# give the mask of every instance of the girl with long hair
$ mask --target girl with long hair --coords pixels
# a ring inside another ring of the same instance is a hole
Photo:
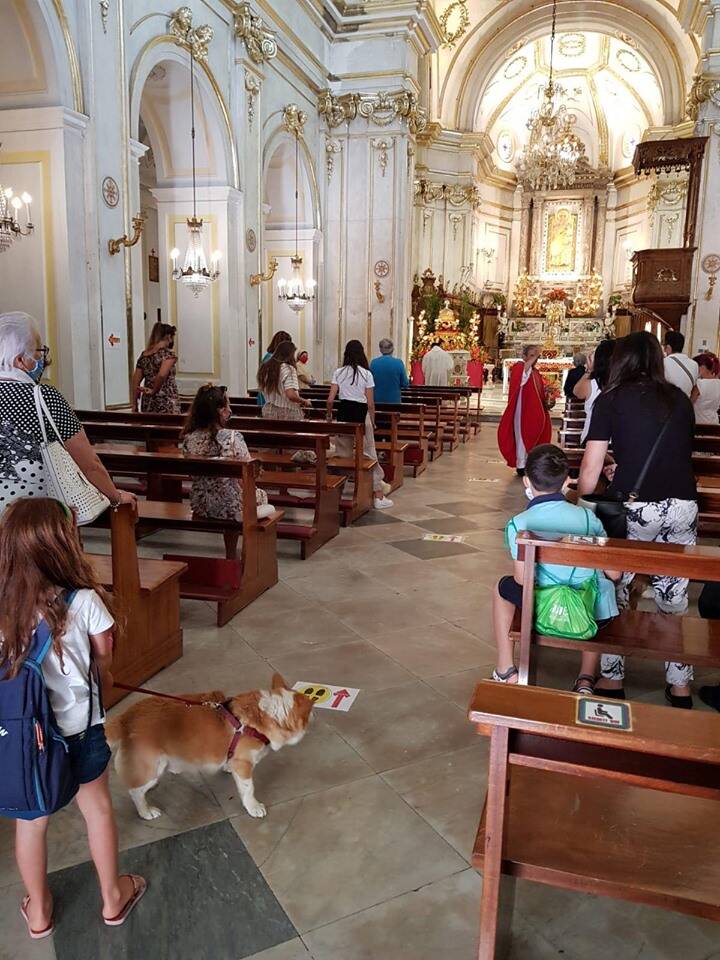
[[[720,407],[720,380],[718,376],[720,372],[720,362],[715,354],[707,352],[697,355],[693,360],[698,364],[699,376],[690,396],[694,406],[696,424],[710,424],[717,425],[719,421],[718,414]]]
[[[153,326],[145,349],[138,359],[133,375],[131,392],[135,411],[178,414],[180,410],[175,370],[177,359],[174,350],[176,327],[157,321]]]
[[[282,330],[276,332],[272,338],[268,346],[266,351],[261,360],[261,365],[265,363],[272,356],[279,345],[284,342],[293,340],[290,334]],[[257,395],[257,401],[258,405],[263,406],[265,402],[265,398],[261,390]]]
[[[609,377],[612,358],[616,341],[612,339],[605,339],[599,343],[594,352],[590,357],[587,371],[574,387],[573,393],[576,398],[584,401],[585,415],[585,421],[581,437],[581,443],[585,442],[589,430],[594,403],[607,384]]]
[[[662,349],[656,337],[645,331],[632,333],[616,342],[607,384],[595,402],[578,484],[578,495],[593,494],[604,469],[610,480],[608,495],[626,503],[628,539],[692,545],[696,543],[698,508],[692,453],[695,422],[692,403],[682,390],[665,380]],[[687,609],[688,580],[665,576],[650,578],[656,605],[662,613],[682,615]],[[666,667],[666,698],[673,707],[688,708],[692,706],[690,687],[693,677],[692,665],[667,662]],[[624,699],[624,657],[605,654],[601,659],[601,677],[596,690],[606,695]],[[618,585],[618,603],[621,608],[627,606],[633,574],[624,574]],[[605,467],[608,447],[612,439],[614,464]],[[649,467],[639,491],[635,488],[648,461]],[[651,458],[651,451],[659,438],[659,444]],[[637,499],[630,500],[630,493],[637,494]]]
[[[102,703],[96,683],[89,684],[91,668],[99,674],[99,684],[106,693],[112,686],[111,671],[114,625],[111,605],[81,547],[73,514],[65,505],[54,499],[33,497],[16,500],[5,511],[0,522],[0,667],[4,682],[14,679],[27,655],[40,617],[46,620],[54,640],[41,668],[58,729],[67,742],[69,759],[79,786],[76,799],[86,824],[90,850],[96,868],[103,901],[102,917],[107,925],[121,925],[143,895],[147,885],[141,876],[118,874],[118,840],[108,783],[108,766],[111,755],[105,736]],[[54,932],[52,898],[47,881],[47,833],[49,816],[16,821],[16,858],[26,891],[21,907],[31,938],[41,940]]]
[[[365,428],[363,449],[366,457],[378,461],[374,437],[375,418],[374,381],[363,345],[357,340],[351,340],[346,344],[343,360],[343,366],[337,369],[333,376],[327,402],[327,419],[332,420],[335,398],[339,397],[337,416],[338,422],[363,423]],[[382,468],[377,461],[373,473],[374,506],[378,509],[386,509],[394,505],[386,496],[391,486],[385,482]],[[335,436],[334,441],[338,455],[342,457],[353,457],[353,444],[351,437]]]
[[[262,411],[262,417],[272,419],[304,420],[304,408],[311,406],[311,401],[300,397],[295,357],[296,348],[292,340],[283,340],[276,348],[272,355],[262,364],[258,373],[258,385],[264,396],[265,400]]]
[[[226,387],[209,384],[199,388],[191,406],[181,437],[181,446],[184,453],[195,456],[228,457],[247,462],[251,457],[241,431],[226,427],[232,413]],[[243,521],[242,485],[239,479],[228,477],[193,477],[191,491],[191,506],[194,514],[205,517]],[[264,490],[256,487],[256,501],[260,518],[272,515],[274,511]]]

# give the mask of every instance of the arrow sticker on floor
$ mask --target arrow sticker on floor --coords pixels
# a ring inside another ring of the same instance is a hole
[[[338,686],[313,682],[305,682],[299,681],[294,684],[293,689],[302,693],[314,701],[315,707],[343,712],[348,712],[360,692],[357,688]]]
[[[435,542],[454,543],[465,543],[465,537],[458,535],[425,534],[422,540]]]

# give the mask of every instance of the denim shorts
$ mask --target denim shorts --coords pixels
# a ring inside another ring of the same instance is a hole
[[[69,753],[69,758],[74,775],[81,784],[89,783],[100,777],[107,767],[111,758],[111,752],[106,739],[104,724],[94,724],[88,731],[66,737]]]

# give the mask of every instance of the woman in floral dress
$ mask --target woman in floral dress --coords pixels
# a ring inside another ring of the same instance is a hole
[[[173,350],[176,329],[173,325],[156,322],[152,329],[147,346],[139,358],[133,376],[132,389],[133,403],[135,411],[177,414],[181,413],[176,380],[175,367],[178,360]]]
[[[182,437],[181,446],[184,453],[193,456],[218,457],[229,457],[248,462],[251,458],[247,446],[240,431],[229,429],[225,426],[232,414],[227,395],[227,387],[206,385],[199,389],[193,401]],[[241,522],[243,518],[242,484],[239,479],[230,477],[196,477],[192,479],[191,502],[193,513],[200,517],[232,520]],[[264,490],[256,488],[257,513],[259,518],[270,516],[274,511]]]

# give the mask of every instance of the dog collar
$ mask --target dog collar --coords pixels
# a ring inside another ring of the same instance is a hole
[[[221,712],[234,731],[227,753],[226,762],[229,762],[232,758],[238,743],[242,736],[249,736],[260,741],[264,745],[270,745],[270,739],[253,727],[242,723],[232,712],[226,703],[218,704],[218,708]]]

